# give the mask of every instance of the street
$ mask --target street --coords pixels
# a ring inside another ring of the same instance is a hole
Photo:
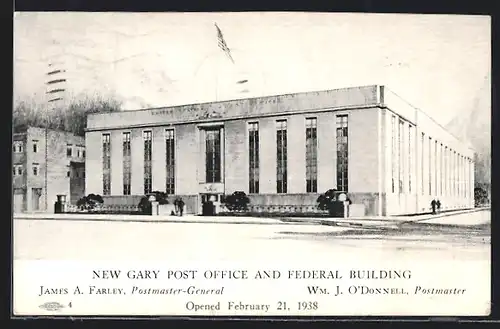
[[[181,314],[212,315],[212,311],[192,311],[189,302],[204,305],[221,305],[221,314],[255,314],[255,310],[228,309],[227,303],[264,304],[274,308],[261,314],[374,315],[415,314],[486,314],[489,308],[490,284],[490,232],[489,223],[459,225],[428,223],[421,221],[394,224],[380,223],[352,227],[347,223],[291,223],[269,218],[201,217],[193,216],[169,217],[154,221],[150,218],[127,218],[114,215],[114,219],[94,218],[77,215],[57,217],[45,214],[46,219],[21,217],[14,219],[14,271],[18,300],[29,300],[31,304],[18,304],[18,308],[37,313],[42,302],[59,301],[51,295],[38,297],[41,287],[90,287],[84,295],[58,297],[64,305],[74,305],[64,310],[78,314],[94,314],[99,311],[114,314]],[[150,291],[171,290],[182,291],[188,287],[220,291],[220,295],[156,294]],[[311,301],[322,307],[317,309],[297,309],[296,304],[302,301]],[[162,274],[161,279],[134,279],[148,271]],[[432,295],[433,289],[463,292],[459,294]],[[109,280],[116,271],[123,272],[120,280]],[[281,309],[280,302],[288,305],[285,311]],[[126,289],[130,298],[121,298]],[[385,294],[377,293],[388,290],[398,292]],[[91,293],[97,289],[103,289],[104,293]],[[244,271],[250,280],[241,279]],[[443,221],[453,222],[448,215]],[[131,295],[134,286],[138,294]],[[427,292],[417,294],[417,288]],[[329,278],[323,280],[321,272]]]
[[[337,261],[354,257],[358,259],[392,259],[396,260],[423,259],[441,259],[490,261],[490,224],[461,226],[419,222],[401,224],[397,227],[343,227],[312,224],[275,224],[243,223],[237,224],[215,223],[134,222],[77,220],[73,219],[58,220],[14,219],[14,260],[42,259],[47,260],[227,260],[247,261],[256,260],[281,261],[317,258],[324,261],[333,260]]]

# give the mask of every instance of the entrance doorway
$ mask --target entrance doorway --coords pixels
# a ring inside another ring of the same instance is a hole
[[[202,193],[201,195],[200,193],[201,205],[201,214],[204,216],[212,216],[216,215],[218,209],[220,204],[222,194],[206,193]]]
[[[36,211],[40,210],[40,201],[42,193],[42,189],[40,188],[32,188],[32,211]]]
[[[21,189],[14,189],[14,213],[20,213],[24,211],[25,205],[25,191]]]

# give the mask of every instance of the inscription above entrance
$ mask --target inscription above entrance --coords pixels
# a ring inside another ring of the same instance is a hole
[[[200,183],[200,188],[199,192],[202,193],[224,193],[224,184],[222,183],[202,183],[201,185]]]

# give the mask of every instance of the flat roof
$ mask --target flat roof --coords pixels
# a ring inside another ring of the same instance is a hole
[[[182,123],[212,121],[219,119],[232,119],[287,114],[324,109],[335,109],[374,106],[379,104],[380,88],[376,85],[366,86],[286,94],[221,101],[182,105],[126,111],[92,114],[87,117],[87,130],[95,130],[116,129],[121,126],[137,126],[165,124],[178,124]]]
[[[384,85],[369,85],[363,86],[275,95],[180,105],[113,112],[88,114],[86,131],[100,131],[122,129],[144,128],[158,126],[166,126],[193,123],[200,123],[241,119],[248,119],[264,117],[346,109],[356,109],[380,107],[388,109],[410,123],[432,131],[434,137],[447,142],[453,140],[465,144],[466,142],[455,136],[448,131],[427,114],[409,103]],[[472,150],[469,144],[468,149]]]

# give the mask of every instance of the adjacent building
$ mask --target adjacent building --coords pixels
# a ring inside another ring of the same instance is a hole
[[[20,132],[13,134],[13,165],[12,169],[13,181],[13,204],[14,212],[33,212],[40,211],[53,212],[55,203],[58,195],[66,195],[67,201],[74,203],[85,194],[85,144],[84,137],[78,136],[65,132],[35,127],[29,127]]]
[[[137,203],[138,197],[153,191],[161,191],[184,198],[189,212],[200,213],[202,204],[206,199],[220,200],[222,196],[241,190],[248,194],[253,205],[282,205],[286,206],[315,205],[318,195],[332,188],[347,192],[352,202],[352,215],[371,215],[382,216],[428,212],[432,200],[440,200],[443,209],[460,209],[473,207],[474,174],[473,150],[422,112],[414,108],[384,86],[373,85],[360,87],[301,93],[103,114],[93,114],[88,117],[86,136],[86,194],[94,193],[103,195],[107,203]]]

